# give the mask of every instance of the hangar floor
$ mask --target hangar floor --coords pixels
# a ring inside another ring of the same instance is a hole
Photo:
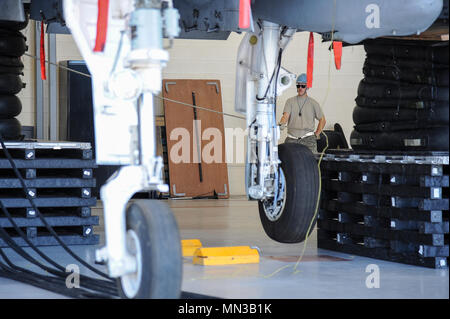
[[[247,201],[245,197],[234,197],[228,200],[169,200],[168,202],[175,214],[179,226],[182,239],[200,239],[204,247],[231,246],[245,245],[258,247],[261,252],[260,264],[221,266],[206,266],[192,265],[192,258],[184,258],[183,291],[225,298],[251,299],[280,298],[437,298],[449,298],[449,270],[437,270],[388,262],[318,249],[315,232],[309,237],[302,261],[297,265],[298,258],[304,249],[304,244],[282,244],[272,241],[265,235],[260,223],[256,203]],[[63,296],[0,277],[0,298],[65,298]],[[41,249],[62,265],[75,263],[60,247],[45,247]],[[366,288],[366,279],[369,274],[365,268],[371,264],[376,264],[380,271],[380,288]],[[73,250],[84,259],[93,262],[95,246],[72,246]],[[9,249],[4,250],[16,264],[35,270]],[[94,232],[101,235],[101,243],[104,243],[103,221],[101,216],[100,225]],[[102,210],[100,205],[94,212],[102,216]]]

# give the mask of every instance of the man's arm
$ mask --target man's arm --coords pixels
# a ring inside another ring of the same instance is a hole
[[[288,122],[290,115],[289,113],[285,112],[284,112],[282,117],[279,123],[279,125],[286,125]]]
[[[325,117],[324,115],[319,121],[319,122],[318,126],[315,132],[316,137],[319,138],[322,131],[325,126],[326,122]]]

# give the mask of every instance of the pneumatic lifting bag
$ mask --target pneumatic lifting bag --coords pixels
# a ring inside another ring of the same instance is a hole
[[[26,44],[25,39],[24,37],[20,35],[16,36],[7,35],[3,33],[0,32],[0,55],[14,57],[19,57],[21,56],[26,52],[27,48]]]
[[[17,119],[13,118],[14,119],[0,119],[0,133],[3,139],[6,140],[16,140],[20,138],[21,134],[21,125],[19,121]]]
[[[437,108],[448,107],[448,102],[444,101],[422,101],[418,99],[410,99],[412,100],[404,99],[380,98],[370,98],[359,95],[355,100],[357,105],[363,107],[393,108],[410,109],[428,109]]]
[[[23,69],[24,65],[23,62],[22,62],[20,57],[14,57],[4,56],[0,56],[0,65],[4,66],[15,67],[22,67]]]
[[[368,64],[382,67],[386,66],[397,67],[401,69],[416,69],[418,68],[426,70],[431,69],[435,69],[448,68],[448,61],[444,61],[443,63],[436,63],[431,61],[419,60],[415,60],[403,58],[395,58],[387,56],[377,55],[367,55],[366,60],[365,60]]]
[[[424,84],[438,86],[449,86],[449,68],[439,69],[401,69],[395,66],[376,66],[370,64],[366,62],[363,68],[364,75],[368,77],[373,77],[381,79],[391,80],[404,82],[409,83]]]
[[[25,87],[19,75],[11,74],[0,74],[0,94],[4,94],[8,95],[9,94],[13,95],[18,93]]]
[[[9,119],[19,115],[22,109],[22,105],[20,100],[17,96],[13,95],[0,95],[0,119]]]
[[[416,44],[410,45],[384,44],[376,41],[374,42],[369,42],[364,45],[366,51],[368,55],[378,55],[387,56],[393,58],[402,58],[415,60],[430,61],[443,64],[448,64],[449,54],[449,50],[448,46],[437,46],[433,47],[429,46],[420,46]]]
[[[366,78],[360,81],[358,89],[358,95],[370,98],[378,98],[407,99],[414,99],[430,101],[430,100],[449,101],[449,87],[438,87],[420,84],[411,84],[407,85],[399,83],[381,83],[382,80],[371,78]]]
[[[443,125],[439,125],[431,124],[421,121],[418,120],[414,121],[392,122],[384,121],[380,122],[360,124],[354,126],[355,130],[359,132],[390,132],[410,130],[414,130],[425,129],[442,126]]]
[[[369,132],[363,133],[355,130],[351,133],[350,142],[353,149],[358,150],[403,151],[449,151],[449,129],[447,125],[443,127],[439,127],[420,130],[415,130],[391,132]]]
[[[29,17],[26,13],[25,15],[25,19],[23,22],[19,22],[11,21],[0,20],[0,28],[17,31],[19,31],[23,29],[28,25],[29,21]]]
[[[449,106],[440,107],[436,107],[432,109],[419,109],[383,108],[371,108],[356,106],[353,111],[353,120],[355,124],[360,124],[380,122],[384,121],[389,122],[412,121],[417,121],[422,122],[425,127],[431,125],[441,124],[442,125],[448,125],[449,121]]]

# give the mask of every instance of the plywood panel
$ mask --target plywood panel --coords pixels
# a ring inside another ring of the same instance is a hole
[[[221,198],[229,198],[229,192],[227,166],[225,159],[225,141],[223,115],[165,100],[164,105],[169,163],[170,194],[174,197],[185,197],[212,196],[215,192]],[[177,80],[163,80],[163,97],[190,105],[194,104],[200,107],[222,113],[222,105],[220,81],[216,80]],[[178,135],[184,132],[189,134],[183,138],[188,144],[181,146],[182,137]]]

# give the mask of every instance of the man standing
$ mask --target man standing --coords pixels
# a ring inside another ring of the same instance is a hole
[[[317,153],[317,141],[326,123],[325,117],[319,103],[307,95],[307,78],[306,74],[301,74],[297,79],[296,83],[298,95],[287,100],[284,109],[282,117],[279,124],[283,130],[287,125],[288,131],[288,135],[284,143],[298,143],[307,146],[313,153]],[[315,119],[320,120],[316,130],[315,128]]]

